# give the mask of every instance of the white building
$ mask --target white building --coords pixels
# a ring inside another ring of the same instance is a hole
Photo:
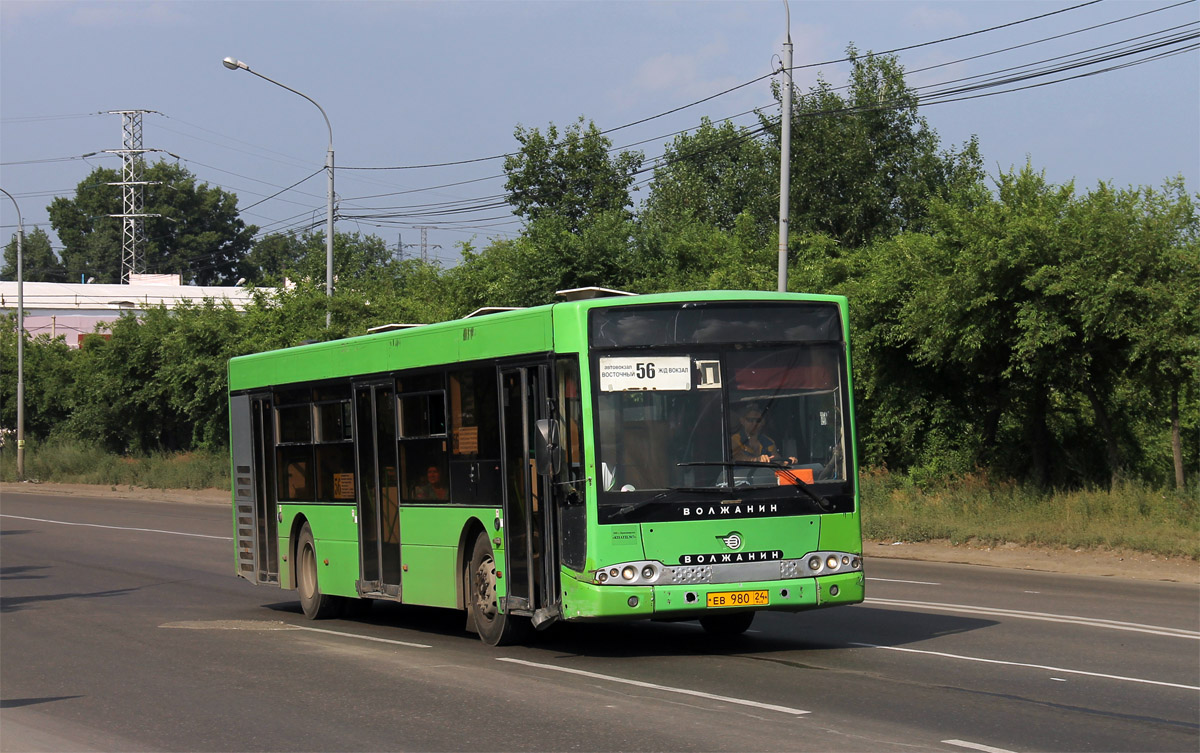
[[[25,282],[23,288],[25,317],[24,328],[31,338],[44,334],[54,337],[63,337],[70,347],[78,347],[84,337],[94,333],[98,324],[117,319],[125,312],[143,313],[146,309],[164,305],[170,308],[183,301],[199,303],[205,299],[228,300],[237,310],[244,310],[253,298],[251,291],[241,287],[195,286],[181,285],[179,275],[141,275],[133,274],[129,284],[96,284]],[[0,313],[15,312],[18,298],[17,281],[0,281]]]

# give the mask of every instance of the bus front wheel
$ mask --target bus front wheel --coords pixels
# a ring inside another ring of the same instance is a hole
[[[303,612],[308,619],[323,619],[337,616],[342,605],[339,597],[322,594],[318,582],[318,569],[314,538],[309,525],[306,521],[302,528],[297,542],[296,557],[296,573],[297,587]]]
[[[496,564],[490,543],[486,535],[480,534],[475,540],[465,576],[467,607],[471,611],[472,621],[481,640],[489,645],[495,646],[511,644],[520,640],[526,622],[521,617],[499,612]]]

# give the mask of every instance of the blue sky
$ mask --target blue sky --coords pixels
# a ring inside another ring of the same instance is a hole
[[[427,225],[431,256],[453,264],[461,242],[513,236],[521,225],[495,198],[504,193],[499,159],[425,169],[353,170],[341,168],[411,166],[492,157],[515,149],[514,126],[566,125],[583,116],[606,130],[654,116],[769,74],[777,65],[786,29],[782,0],[731,2],[34,2],[3,0],[0,17],[0,186],[16,196],[27,228],[49,227],[45,208],[54,196],[69,196],[95,166],[120,167],[116,156],[79,156],[121,147],[121,118],[107,110],[144,109],[143,145],[177,156],[200,180],[236,193],[245,208],[320,170],[328,141],[325,121],[311,104],[246,72],[226,70],[220,61],[228,55],[320,102],[332,123],[340,213],[365,218],[339,221],[338,230],[379,234],[390,245],[419,243],[421,225]],[[1193,193],[1200,189],[1200,52],[1193,50],[1164,59],[1034,89],[927,106],[922,112],[948,147],[977,135],[990,174],[1030,162],[1055,182],[1158,185],[1180,173]],[[1108,0],[1072,9],[1078,2],[809,2],[791,1],[791,32],[796,66],[838,60],[851,42],[861,51],[904,48],[1063,10],[1048,17],[897,53],[914,86],[931,86],[1093,49],[1098,54],[1171,34],[1194,34],[1200,26],[1200,2]],[[754,107],[773,108],[768,78],[711,100],[610,134],[615,146],[637,145],[649,159],[660,154],[672,133],[695,126],[702,116],[750,125]],[[267,230],[323,226],[326,182],[319,175],[245,212],[244,219]],[[806,90],[819,75],[835,86],[846,82],[847,65],[834,63],[797,70],[796,84]],[[457,201],[479,212],[421,217],[415,206]],[[3,238],[15,232],[16,212],[6,199],[0,209]],[[1147,57],[1147,52],[1049,77],[1061,78]],[[1193,39],[1157,50],[1174,51],[1195,43]]]

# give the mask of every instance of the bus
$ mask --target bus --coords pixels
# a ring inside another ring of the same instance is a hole
[[[296,590],[305,616],[324,619],[379,600],[464,610],[467,629],[492,646],[510,643],[557,622],[635,620],[697,620],[709,634],[728,637],[743,633],[760,610],[792,612],[863,601],[864,583],[846,298],[743,290],[638,295],[591,288],[563,292],[561,302],[523,309],[482,309],[462,319],[427,325],[390,325],[360,336],[237,357],[228,363],[236,574],[255,584]]]

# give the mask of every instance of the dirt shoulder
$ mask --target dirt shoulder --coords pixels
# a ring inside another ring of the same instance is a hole
[[[1020,546],[1013,544],[988,547],[967,544],[954,545],[947,541],[915,542],[865,541],[863,557],[969,564],[1014,569],[1200,584],[1200,562],[1186,558],[1172,558],[1132,551],[1082,550]],[[217,489],[187,490],[161,490],[119,485],[0,483],[0,503],[4,494],[14,492],[220,505],[231,504],[230,491]]]

